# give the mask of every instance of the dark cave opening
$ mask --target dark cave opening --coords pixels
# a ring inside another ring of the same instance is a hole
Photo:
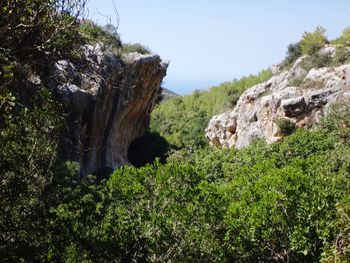
[[[154,162],[156,158],[159,158],[161,163],[166,163],[167,152],[171,149],[171,145],[161,136],[155,132],[146,131],[146,132],[143,136],[136,139],[130,144],[128,151],[128,158],[131,164],[136,167],[141,167]]]

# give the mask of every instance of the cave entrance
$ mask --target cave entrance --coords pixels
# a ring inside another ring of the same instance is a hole
[[[154,132],[147,131],[143,136],[136,139],[132,141],[128,149],[128,159],[133,166],[137,167],[141,167],[154,162],[156,158],[160,158],[160,163],[165,163],[166,161],[167,154],[171,147],[167,141],[161,136],[158,133]]]

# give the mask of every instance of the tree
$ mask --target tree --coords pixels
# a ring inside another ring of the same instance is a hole
[[[288,45],[287,49],[286,56],[283,62],[283,65],[287,65],[286,66],[290,65],[296,61],[302,54],[301,46],[300,42],[296,42],[298,43],[293,43]]]
[[[342,34],[342,38],[345,45],[349,46],[350,44],[350,27],[346,27],[348,28],[345,28]]]
[[[52,1],[48,0],[33,0],[29,1],[25,0],[15,1],[11,1],[6,0],[0,2],[0,36],[1,34],[0,46],[3,52],[7,52],[11,56],[26,61],[37,59],[41,56],[47,57],[47,55],[61,57],[67,55],[73,47],[79,44],[77,31],[79,24],[77,19],[84,14],[84,10],[86,0],[56,0]]]
[[[306,55],[311,55],[315,53],[325,45],[328,41],[325,35],[325,29],[319,26],[318,26],[314,32],[310,33],[306,32],[304,33],[300,42],[301,49],[303,54]]]
[[[78,33],[79,23],[78,19],[84,12],[85,0],[21,0],[15,1],[5,0],[0,2],[0,143],[1,147],[0,156],[0,205],[2,210],[0,216],[0,247],[1,261],[12,262],[27,262],[52,261],[52,247],[61,243],[51,241],[60,236],[54,223],[55,218],[49,209],[59,203],[62,198],[59,192],[61,175],[57,170],[59,163],[57,156],[57,147],[63,122],[62,118],[63,114],[60,106],[46,87],[45,82],[52,63],[62,58],[71,59],[83,40]],[[37,84],[28,81],[28,76],[39,75],[41,81]],[[60,172],[67,176],[68,172],[62,168]]]

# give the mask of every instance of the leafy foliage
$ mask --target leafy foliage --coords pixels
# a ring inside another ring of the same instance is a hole
[[[48,57],[67,57],[83,40],[79,38],[78,29],[79,25],[77,21],[78,17],[82,15],[84,11],[85,1],[61,0],[50,1],[48,0],[32,0],[30,1],[23,0],[19,1],[2,1],[0,5],[0,36],[1,34],[0,44],[2,56],[6,56],[12,58],[9,60],[17,59],[22,62],[27,62],[33,64],[33,60],[37,61]]]
[[[350,27],[348,27],[344,29],[342,35],[339,37],[331,41],[332,44],[339,45],[349,46],[350,44]]]
[[[64,166],[58,169],[57,147],[63,124],[61,107],[54,98],[49,90],[45,88],[45,76],[53,62],[64,57],[74,59],[74,52],[83,41],[78,32],[78,17],[83,14],[85,1],[1,1],[0,6],[0,141],[1,148],[0,157],[1,188],[0,193],[0,203],[2,211],[0,218],[0,247],[1,261],[8,262],[25,262],[52,261],[55,257],[54,251],[59,250],[62,236],[59,227],[55,222],[56,218],[51,212],[50,207],[54,206],[63,200],[64,183],[61,176],[73,178],[75,171]],[[44,77],[36,85],[29,80],[30,76]]]
[[[345,102],[341,103],[338,103],[331,105],[328,113],[328,117],[322,122],[323,127],[329,130],[333,130],[337,132],[338,136],[340,137],[343,142],[349,142],[350,136],[350,110],[348,104]]]
[[[349,48],[348,48],[344,46],[340,46],[337,50],[334,56],[333,60],[333,64],[336,66],[342,65],[348,63],[350,63],[350,52]]]
[[[77,11],[84,2],[74,1],[3,1],[0,5],[0,34],[5,37],[0,39],[0,171],[0,203],[2,211],[0,215],[0,261],[11,262],[245,262],[314,262],[349,261],[350,146],[349,141],[350,114],[348,105],[340,104],[333,107],[319,129],[311,131],[300,129],[280,142],[270,145],[258,140],[244,150],[214,150],[206,147],[196,148],[205,144],[201,135],[209,117],[236,103],[238,95],[251,86],[266,79],[272,74],[268,71],[205,91],[197,91],[191,96],[175,98],[159,106],[151,126],[167,136],[179,146],[190,146],[170,155],[167,164],[156,163],[139,168],[125,167],[115,170],[109,178],[96,178],[93,174],[81,179],[77,174],[78,166],[70,162],[63,164],[57,159],[57,146],[63,122],[61,108],[44,84],[33,84],[27,78],[33,74],[44,74],[48,68],[44,62],[57,60],[63,56],[74,58],[75,37],[80,33],[97,39],[106,37],[100,28],[92,26],[83,33],[76,22]],[[167,144],[156,134],[151,132],[150,138],[157,138],[160,151]],[[290,124],[286,123],[280,126],[289,132]],[[109,171],[98,171],[105,174]]]
[[[350,60],[350,52],[349,47],[350,31],[347,27],[343,32],[342,36],[334,40],[331,40],[330,42],[336,50],[335,55],[331,52],[325,51],[320,53],[320,49],[324,47],[328,42],[328,41],[325,35],[325,31],[322,27],[318,27],[313,33],[309,33],[305,32],[299,42],[291,44],[288,46],[285,59],[283,61],[279,66],[283,69],[287,69],[293,65],[297,59],[304,55],[306,55],[303,62],[303,66],[306,71],[308,71],[312,68],[319,68],[324,67],[339,66],[348,63]]]
[[[289,135],[293,133],[295,131],[296,127],[294,123],[288,119],[281,119],[276,122],[279,132],[282,135]]]
[[[326,53],[327,54],[314,53],[312,56],[307,58],[303,66],[303,68],[307,71],[308,71],[313,68],[320,68],[330,66],[332,66],[332,59],[331,55]]]
[[[121,46],[121,41],[118,33],[116,27],[111,24],[107,24],[104,28],[96,24],[92,21],[88,20],[84,19],[86,20],[83,20],[79,28],[79,30],[83,36],[87,38],[87,40],[91,43],[102,43],[111,47],[118,48],[122,47]]]
[[[286,68],[294,64],[294,63],[298,58],[302,56],[302,54],[301,43],[299,42],[295,43],[293,43],[288,45],[285,59],[284,60],[282,63],[282,67],[285,68]]]
[[[142,168],[128,167],[118,168],[107,181],[100,184],[95,188],[88,185],[88,190],[60,205],[56,211],[58,217],[73,238],[64,243],[67,247],[61,251],[61,257],[70,260],[89,260],[103,262],[114,260],[189,262],[208,261],[233,262],[314,262],[333,257],[344,257],[348,256],[347,238],[348,214],[350,155],[349,145],[341,143],[337,130],[319,130],[311,131],[300,129],[282,142],[269,145],[259,141],[243,150],[215,150],[209,149],[191,150],[185,149],[182,156],[172,157],[168,164],[162,165],[158,162]],[[336,240],[343,240],[343,245],[334,245]]]
[[[127,53],[136,52],[142,54],[147,54],[151,53],[150,49],[146,47],[145,46],[138,43],[124,43],[123,46],[123,52]]]
[[[347,28],[343,30],[342,37],[343,43],[348,46],[350,45],[350,27],[347,27]]]
[[[300,42],[300,44],[301,50],[304,55],[310,55],[314,54],[325,45],[328,41],[325,35],[325,29],[319,26],[315,31],[311,33],[305,32]]]
[[[58,135],[61,123],[56,104],[52,100],[47,90],[43,90],[33,95],[31,103],[35,104],[35,108],[24,107],[10,94],[0,95],[1,105],[2,126],[0,130],[0,143],[2,147],[0,154],[1,188],[0,195],[0,202],[2,209],[0,220],[0,238],[3,242],[0,249],[3,259],[25,258],[34,260],[45,244],[45,232],[50,225],[45,224],[47,213],[45,196],[52,183],[57,158],[56,154],[58,139]]]

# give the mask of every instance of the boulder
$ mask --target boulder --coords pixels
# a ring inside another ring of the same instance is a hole
[[[301,114],[306,112],[307,108],[306,101],[305,103],[305,98],[302,96],[298,96],[300,97],[293,98],[289,98],[281,101],[281,107],[283,110],[285,114],[285,116],[290,117],[295,117]]]

